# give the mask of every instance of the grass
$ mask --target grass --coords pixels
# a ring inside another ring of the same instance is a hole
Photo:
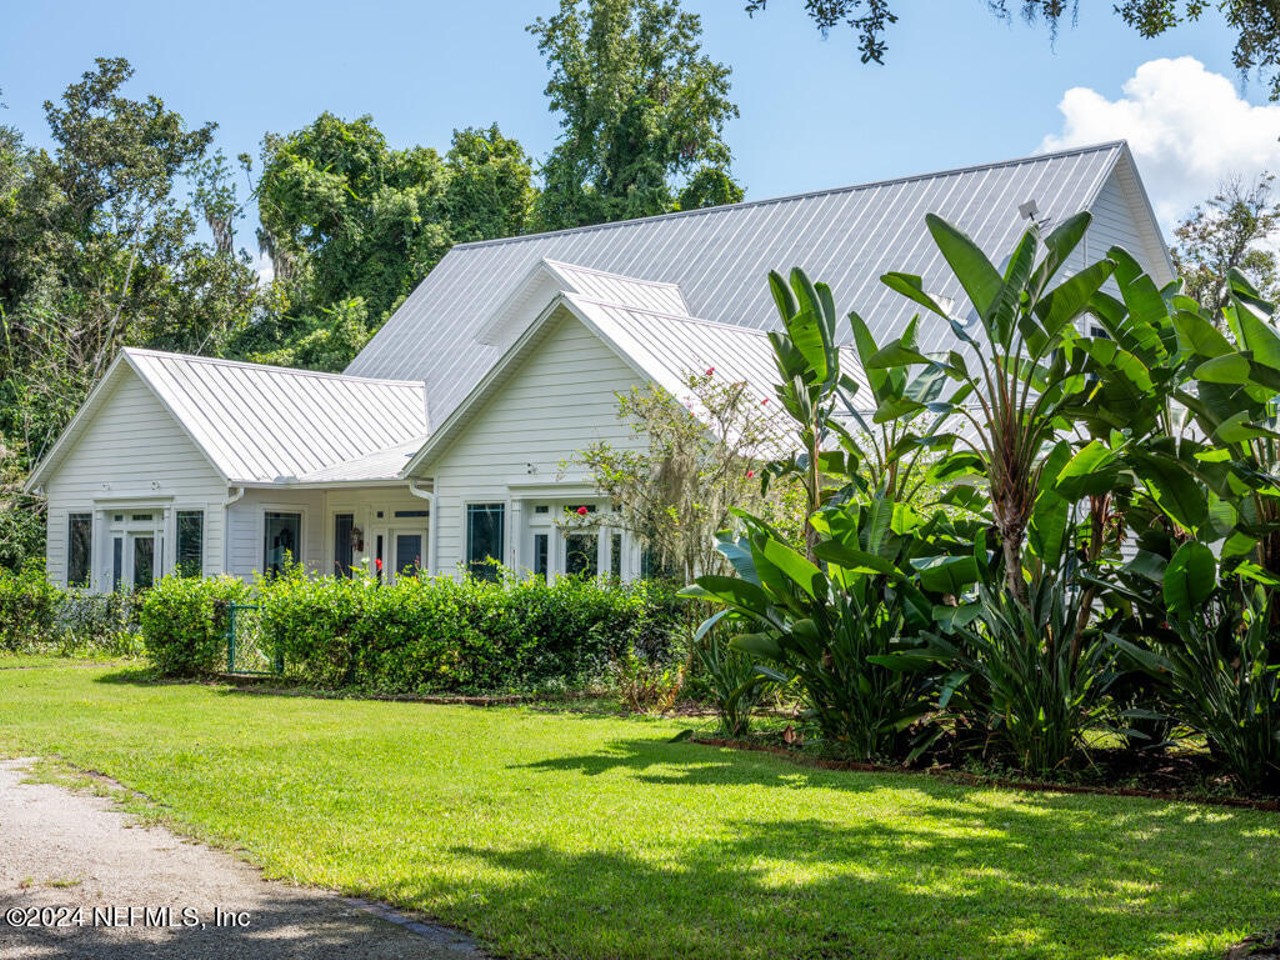
[[[0,652],[0,670],[59,666],[116,664],[129,662],[130,659],[93,650],[68,655],[54,652],[24,653]]]
[[[54,668],[0,671],[0,753],[50,756],[109,776],[150,797],[155,812],[190,835],[241,850],[273,877],[328,887],[418,910],[473,933],[497,953],[512,957],[983,958],[1218,958],[1230,943],[1280,920],[1280,814],[1108,797],[1025,793],[962,786],[913,775],[871,775],[800,768],[775,757],[669,742],[680,724],[508,707],[482,708],[244,694],[220,687],[146,684],[129,670]]]

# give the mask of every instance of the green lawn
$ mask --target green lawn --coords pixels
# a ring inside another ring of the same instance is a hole
[[[391,901],[465,928],[502,955],[554,957],[1029,958],[1211,958],[1246,934],[1280,921],[1280,815],[1118,798],[1031,794],[962,787],[914,775],[866,775],[802,769],[772,757],[669,742],[679,724],[537,711],[250,695],[218,687],[136,684],[127,670],[51,667],[0,671],[0,753],[54,756],[107,774],[146,794],[189,834],[242,848],[271,875]]]

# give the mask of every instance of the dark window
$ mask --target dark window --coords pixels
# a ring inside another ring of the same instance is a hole
[[[429,514],[429,510],[398,510],[394,512],[394,518],[426,518]]]
[[[548,571],[548,556],[549,538],[548,534],[534,534],[534,574],[546,577]]]
[[[266,512],[264,523],[264,549],[263,570],[266,575],[276,575],[283,571],[288,564],[300,560],[301,513]]]
[[[599,534],[592,532],[570,532],[566,538],[566,558],[565,571],[569,575],[595,576],[599,570],[598,560],[599,542]]]
[[[376,535],[375,560],[375,571],[378,582],[381,583],[383,579],[384,551],[384,538],[382,534]]]
[[[422,564],[422,542],[423,538],[421,534],[395,534],[395,554],[397,575],[402,574],[414,576]]]
[[[620,579],[622,574],[622,535],[614,532],[611,536],[611,546],[610,569],[611,575],[615,578]]]
[[[113,591],[119,591],[122,585],[123,577],[123,537],[118,536],[113,539],[112,564],[112,587]]]
[[[155,541],[154,536],[133,536],[133,589],[150,588],[154,582]]]
[[[498,576],[493,561],[501,562],[503,558],[504,542],[505,505],[501,503],[489,504],[467,504],[467,558],[468,570],[477,577],[493,580]]]
[[[334,537],[335,537],[334,560],[335,572],[337,576],[349,578],[352,574],[352,566],[354,558],[354,548],[352,535],[354,527],[354,514],[336,514],[335,518]]]
[[[194,577],[203,576],[203,555],[204,511],[178,511],[176,515],[176,562],[175,571],[179,576]]]
[[[73,513],[68,516],[68,555],[67,578],[68,586],[85,587],[90,586],[92,547],[92,514],[84,513]]]
[[[536,505],[533,511],[537,514],[549,514],[549,505]]]

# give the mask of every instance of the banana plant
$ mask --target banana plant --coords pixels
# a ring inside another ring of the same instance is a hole
[[[825,283],[813,284],[802,269],[793,269],[789,283],[776,272],[770,272],[769,283],[784,329],[769,333],[779,378],[776,388],[777,399],[796,427],[798,450],[786,459],[768,465],[762,478],[763,485],[782,477],[799,478],[810,515],[819,509],[834,491],[823,470],[832,468],[832,436],[847,434],[836,416],[841,391],[851,394],[858,390],[856,381],[841,372],[837,333],[837,316],[831,291]],[[819,537],[812,525],[805,524],[806,552],[813,561]],[[842,457],[836,469],[844,476],[857,475],[859,464]]]
[[[986,480],[993,521],[1000,540],[1006,586],[1010,594],[1025,604],[1024,546],[1040,487],[1044,453],[1086,407],[1100,380],[1096,369],[1116,347],[1083,343],[1077,327],[1097,292],[1113,273],[1116,265],[1108,258],[1089,265],[1057,284],[1052,283],[1082,239],[1092,218],[1085,212],[1069,218],[1045,236],[1035,224],[1022,235],[1002,273],[965,233],[933,214],[925,218],[931,237],[974,308],[978,328],[971,330],[925,290],[920,276],[896,272],[881,277],[886,285],[943,319],[956,337],[958,349],[926,356],[912,339],[912,328],[872,357],[868,368],[886,370],[915,365],[935,367],[955,383],[947,395],[924,405],[929,411],[960,424],[954,451],[947,456],[959,468],[975,470]],[[1105,416],[1108,411],[1095,409],[1093,416]]]

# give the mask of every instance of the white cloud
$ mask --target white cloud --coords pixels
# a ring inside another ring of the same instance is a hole
[[[1069,89],[1058,104],[1064,118],[1062,133],[1045,137],[1043,151],[1116,139],[1128,140],[1158,217],[1167,231],[1196,205],[1211,196],[1225,177],[1239,175],[1249,180],[1265,169],[1280,174],[1280,104],[1255,105],[1242,98],[1230,78],[1207,70],[1199,60],[1188,56],[1175,59],[1158,59],[1143,63],[1123,85],[1123,96],[1113,101],[1086,86]]]
[[[258,252],[252,265],[258,276],[258,282],[260,286],[264,287],[270,283],[274,278],[274,268],[270,256],[263,252]]]

